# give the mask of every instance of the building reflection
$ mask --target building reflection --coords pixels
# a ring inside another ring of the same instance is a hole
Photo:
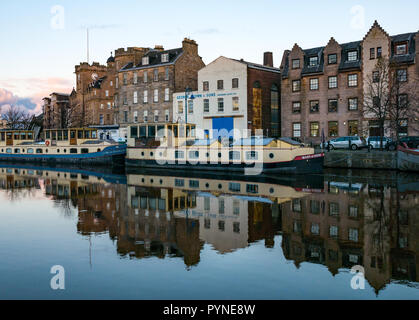
[[[235,180],[193,177],[177,177],[161,175],[128,175],[126,184],[114,184],[101,177],[78,172],[0,168],[0,187],[7,190],[42,189],[46,196],[59,203],[61,208],[78,214],[77,231],[83,236],[89,237],[96,234],[108,234],[116,246],[117,253],[122,257],[131,259],[158,258],[181,258],[188,268],[199,264],[201,251],[206,243],[220,254],[226,254],[246,248],[256,242],[262,243],[267,248],[281,247],[286,258],[298,268],[304,263],[325,265],[333,276],[356,265],[364,266],[366,278],[377,293],[392,281],[417,287],[419,259],[419,187],[415,185],[404,188],[399,185],[358,183],[341,177],[329,176],[321,188],[301,188],[257,181]]]

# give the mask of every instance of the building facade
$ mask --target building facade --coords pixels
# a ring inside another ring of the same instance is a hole
[[[45,129],[62,128],[67,128],[68,119],[70,104],[70,97],[68,94],[60,93],[53,93],[48,97],[43,98],[43,126]]]
[[[122,128],[131,123],[148,122],[173,122],[172,103],[172,94],[175,92],[185,90],[186,88],[197,89],[197,71],[206,65],[198,54],[198,45],[194,40],[184,39],[181,48],[166,50],[161,46],[157,46],[153,49],[147,49],[143,51],[138,60],[131,60],[120,69],[115,79],[117,94],[115,95],[116,117],[116,121]]]
[[[409,75],[409,81],[418,81],[418,68],[416,61],[418,54],[417,46],[419,33],[413,33],[389,37],[376,21],[371,29],[362,41],[340,44],[332,37],[326,46],[304,50],[296,44],[292,49],[285,51],[281,65],[282,77],[281,91],[282,119],[282,136],[293,137],[306,143],[319,144],[324,136],[326,140],[342,136],[367,135],[377,135],[375,118],[368,119],[363,110],[365,93],[367,89],[367,80],[376,67],[378,57],[386,57],[399,62]],[[406,123],[406,133],[412,134],[418,123],[418,119],[411,119],[408,128]],[[396,54],[399,45],[406,45],[405,50],[400,50],[400,54]],[[386,134],[391,135],[391,131]]]
[[[186,101],[184,91],[173,94],[173,110],[175,122],[182,122],[195,123],[198,129],[202,129],[207,137],[215,138],[219,136],[246,137],[250,134],[255,134],[257,130],[263,130],[263,134],[269,136],[280,136],[280,70],[273,67],[272,53],[266,53],[263,65],[227,58],[222,56],[215,60],[207,66],[201,69],[198,73],[199,90],[188,94],[188,101]]]

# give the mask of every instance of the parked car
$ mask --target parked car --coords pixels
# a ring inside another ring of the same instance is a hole
[[[378,136],[372,136],[367,138],[367,146],[372,149],[379,149],[381,144],[381,138]],[[382,137],[383,139],[383,148],[387,148],[387,146],[391,141],[392,143],[392,139],[387,137]]]
[[[323,148],[328,148],[328,145],[331,150],[336,149],[348,149],[349,147],[353,150],[361,149],[367,147],[367,144],[365,138],[357,136],[347,136],[345,137],[341,137],[327,141],[324,145]]]
[[[406,144],[408,148],[419,148],[419,136],[408,136],[400,139],[399,140],[399,145],[404,146],[404,144]],[[397,141],[393,141],[387,145],[387,149],[391,151],[395,151],[397,148]]]

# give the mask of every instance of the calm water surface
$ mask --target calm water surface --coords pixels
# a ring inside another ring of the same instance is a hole
[[[253,179],[246,177],[203,176],[169,172],[152,172],[119,174],[69,169],[10,167],[0,164],[0,298],[7,299],[419,299],[419,177],[412,175],[401,176],[394,173],[360,172],[329,172],[321,176],[303,178],[277,177]],[[58,292],[51,289],[51,266],[62,265],[66,273],[66,289]],[[360,265],[365,269],[365,290],[351,289],[351,266]]]

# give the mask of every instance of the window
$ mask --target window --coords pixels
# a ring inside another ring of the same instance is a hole
[[[407,69],[398,69],[397,72],[397,80],[400,82],[406,82],[407,80]]]
[[[240,151],[230,151],[229,154],[229,159],[232,160],[241,160],[241,156]]]
[[[143,57],[142,60],[142,65],[148,65],[149,63],[149,57]]]
[[[138,92],[135,91],[134,94],[133,99],[133,103],[136,104],[138,103]]]
[[[167,101],[165,102],[170,101],[170,90],[171,89],[167,88],[165,90],[165,101]]]
[[[338,122],[336,121],[329,121],[328,124],[328,136],[331,137],[337,137],[338,135]]]
[[[199,151],[189,151],[189,158],[192,159],[199,159]]]
[[[319,214],[320,212],[320,202],[316,200],[311,200],[310,203],[310,212],[313,214]]]
[[[117,89],[119,86],[119,78],[118,77],[114,80],[116,80],[116,84],[115,85]]]
[[[107,89],[105,92],[105,96],[108,97],[109,97],[109,91]]]
[[[100,114],[100,118],[99,121],[102,126],[104,123],[104,115],[102,114]]]
[[[292,202],[292,211],[297,213],[301,213],[302,209],[302,207],[301,200],[299,199],[294,199]]]
[[[128,76],[127,73],[124,73],[123,76],[123,84],[126,85],[127,85],[128,80]]]
[[[318,64],[318,57],[316,56],[312,56],[314,57],[309,57],[309,66],[312,67],[317,66]]]
[[[147,104],[148,102],[148,92],[146,89],[144,92],[143,100],[144,104]]]
[[[148,111],[146,111],[148,110],[144,111],[144,122],[148,122]]]
[[[126,105],[128,104],[127,93],[124,93],[123,96],[123,104]]]
[[[292,69],[300,69],[300,59],[293,59],[292,62]]]
[[[348,86],[351,87],[357,87],[358,85],[358,75],[356,74],[352,74],[348,75]]]
[[[164,63],[168,62],[169,60],[169,54],[167,53],[163,54],[161,56],[161,62]]]
[[[107,108],[110,109],[111,109],[111,103],[109,101],[107,104]]]
[[[370,48],[370,57],[371,61],[373,59],[375,59],[375,48]]]
[[[338,227],[336,226],[330,226],[329,231],[329,236],[333,238],[337,238],[338,236]]]
[[[134,114],[134,123],[137,123],[138,121],[138,111],[135,111]]]
[[[358,52],[354,50],[353,51],[349,51],[347,55],[347,61],[350,62],[358,61]]]
[[[204,81],[203,84],[203,91],[209,91],[209,82],[208,81]]]
[[[350,111],[354,111],[358,110],[358,98],[349,98],[348,101],[348,110]]]
[[[352,120],[348,121],[348,135],[350,136],[354,136],[358,135],[358,121],[356,120]]]
[[[170,115],[170,111],[168,110],[166,110],[165,113],[165,121],[168,122],[169,122]]]
[[[294,80],[292,83],[292,90],[293,92],[297,92],[301,91],[301,80]]]
[[[223,232],[225,231],[225,221],[219,221],[218,226],[219,230]]]
[[[75,148],[71,148],[73,149],[70,149],[70,154],[77,154],[78,152],[79,151]]]
[[[246,159],[249,160],[258,160],[258,152],[254,151],[248,151],[250,152],[246,152]]]
[[[311,233],[314,235],[319,235],[320,233],[320,225],[317,223],[312,223],[311,226]]]
[[[382,49],[383,48],[379,47],[377,49],[377,58],[380,58],[382,55]]]
[[[131,126],[130,134],[131,138],[137,138],[138,136],[138,126]]]
[[[380,80],[380,75],[379,71],[373,71],[372,75],[372,79],[373,83],[378,83]]]
[[[328,57],[328,63],[329,65],[333,64],[337,64],[337,54],[329,54]]]
[[[224,99],[222,98],[218,98],[218,112],[224,112]]]
[[[299,102],[293,102],[292,105],[292,113],[301,113],[301,102],[297,101]]]
[[[349,240],[354,242],[358,242],[358,229],[350,228],[349,231]]]
[[[312,78],[314,79],[310,79],[310,90],[318,90],[319,88],[319,79],[317,78]]]
[[[138,74],[136,73],[134,73],[133,78],[133,83],[136,84],[138,83]]]
[[[184,110],[184,102],[182,101],[178,101],[178,114],[183,114]]]
[[[319,101],[317,100],[313,100],[315,101],[310,101],[310,113],[315,113],[319,112]]]
[[[352,205],[350,205],[349,208],[349,213],[348,213],[350,218],[357,218],[358,216],[358,206]]]
[[[407,44],[397,44],[396,47],[396,51],[395,49],[396,53],[394,54],[398,55],[402,55],[407,54]]]
[[[170,78],[170,70],[171,69],[167,68],[165,70],[165,80],[169,80]]]
[[[397,103],[399,108],[407,108],[408,104],[408,95],[406,94],[399,94],[401,95],[397,95]]]
[[[235,89],[239,88],[239,80],[238,78],[234,78],[233,80],[232,78],[232,88]]]
[[[338,86],[338,81],[337,76],[332,76],[328,78],[328,83],[329,89],[337,88]]]
[[[338,100],[336,99],[329,99],[328,102],[328,112],[330,113],[334,112],[338,112]]]
[[[127,123],[128,121],[128,111],[124,111],[124,122]]]
[[[148,81],[148,73],[146,70],[144,73],[143,79],[144,83],[147,83]]]
[[[258,185],[251,184],[247,184],[249,185],[246,185],[246,191],[247,193],[251,193],[255,194],[258,193]]]
[[[159,73],[158,69],[155,69],[154,72],[154,80],[155,82],[159,81]]]
[[[334,202],[330,202],[329,205],[329,215],[332,216],[338,216],[339,214],[339,203]]]
[[[313,137],[319,137],[319,122],[310,122],[310,136]]]
[[[210,106],[209,99],[204,99],[204,113],[209,113],[210,110]]]
[[[188,103],[188,107],[187,105],[188,111],[189,114],[193,114],[194,108],[194,102],[193,100],[189,100]]]
[[[236,233],[240,233],[240,223],[238,222],[234,222],[233,225],[233,232]]]
[[[238,111],[239,109],[239,97],[233,97],[232,100],[232,110],[234,111]]]
[[[298,138],[302,137],[301,136],[301,123],[293,123],[293,137]]]
[[[223,80],[218,80],[217,83],[217,89],[219,90],[223,90],[224,88],[224,84]]]
[[[399,135],[400,137],[404,137],[408,135],[408,119],[402,119],[401,121],[400,119],[398,126],[399,124]]]
[[[159,112],[157,109],[154,113],[154,122],[159,122]],[[149,127],[152,128],[156,128],[154,127]],[[155,136],[155,134],[151,135],[154,136]]]

